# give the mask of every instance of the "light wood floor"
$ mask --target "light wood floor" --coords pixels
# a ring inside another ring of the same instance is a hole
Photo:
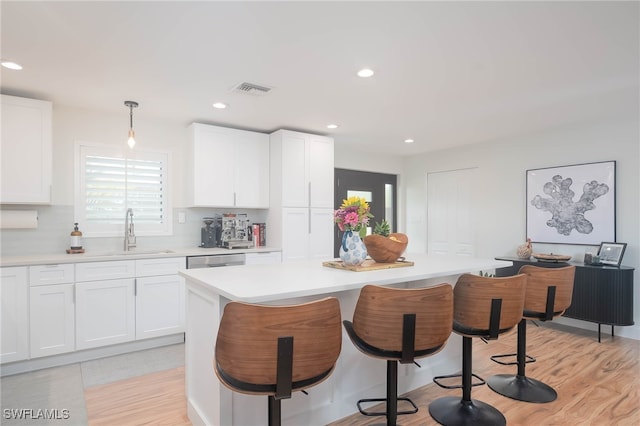
[[[527,365],[527,375],[545,382],[555,388],[560,396],[555,402],[544,404],[523,403],[500,396],[485,386],[473,388],[472,397],[493,405],[504,414],[509,425],[549,425],[640,426],[640,341],[603,335],[602,343],[598,343],[595,333],[554,325],[539,327],[528,324],[528,353],[536,357],[538,362]],[[189,425],[184,394],[184,368],[162,372],[87,389],[85,393],[89,425]],[[473,345],[473,371],[485,378],[497,373],[515,373],[515,366],[502,366],[489,361],[489,355],[514,352],[517,333],[511,332],[488,344],[475,339]],[[442,389],[432,383],[408,394],[420,408],[417,414],[399,417],[399,424],[407,426],[436,425],[428,413],[428,404],[435,399],[447,395],[460,395],[460,391]],[[383,418],[365,417],[358,413],[333,423],[332,426],[351,426],[383,424]]]

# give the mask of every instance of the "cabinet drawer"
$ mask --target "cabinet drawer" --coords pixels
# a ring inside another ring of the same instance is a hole
[[[165,258],[143,259],[136,260],[136,277],[150,276],[173,275],[177,274],[177,271],[181,269],[186,269],[186,257],[180,257],[176,258]]]
[[[254,253],[245,253],[245,265],[260,264],[274,264],[281,263],[281,252],[258,252]]]
[[[117,261],[95,262],[82,263],[76,264],[76,282],[102,280],[126,278],[135,278],[135,260],[130,260],[128,261]]]
[[[29,282],[30,286],[37,286],[55,284],[70,283],[74,282],[74,264],[60,264],[58,265],[38,265],[29,267]]]

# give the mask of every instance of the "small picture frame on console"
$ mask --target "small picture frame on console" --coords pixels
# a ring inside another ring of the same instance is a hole
[[[626,248],[627,243],[606,242],[602,242],[599,249],[598,254],[599,261],[603,264],[616,266],[620,266],[623,255]]]

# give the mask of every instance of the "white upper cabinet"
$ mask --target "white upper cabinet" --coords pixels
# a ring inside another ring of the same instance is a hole
[[[269,135],[261,133],[194,123],[189,128],[189,157],[191,178],[188,182],[188,201],[191,206],[216,207],[269,208]]]
[[[272,190],[281,190],[281,200],[280,205],[284,207],[304,207],[333,208],[334,174],[334,144],[332,138],[285,130],[280,130],[271,134],[271,163],[274,168],[271,174],[279,188],[272,187]]]
[[[1,122],[1,136],[0,203],[7,204],[51,204],[52,160],[52,102],[2,95]]]
[[[314,135],[310,135],[307,145],[309,154],[308,158],[309,182],[309,207],[314,208],[333,208],[334,198],[334,144],[332,138]]]

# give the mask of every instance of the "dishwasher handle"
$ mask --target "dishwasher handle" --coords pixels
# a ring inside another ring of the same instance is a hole
[[[236,265],[244,265],[246,257],[244,253],[235,253],[237,254],[221,255],[211,255],[189,256],[187,258],[187,269],[207,268],[216,267],[220,267]]]

